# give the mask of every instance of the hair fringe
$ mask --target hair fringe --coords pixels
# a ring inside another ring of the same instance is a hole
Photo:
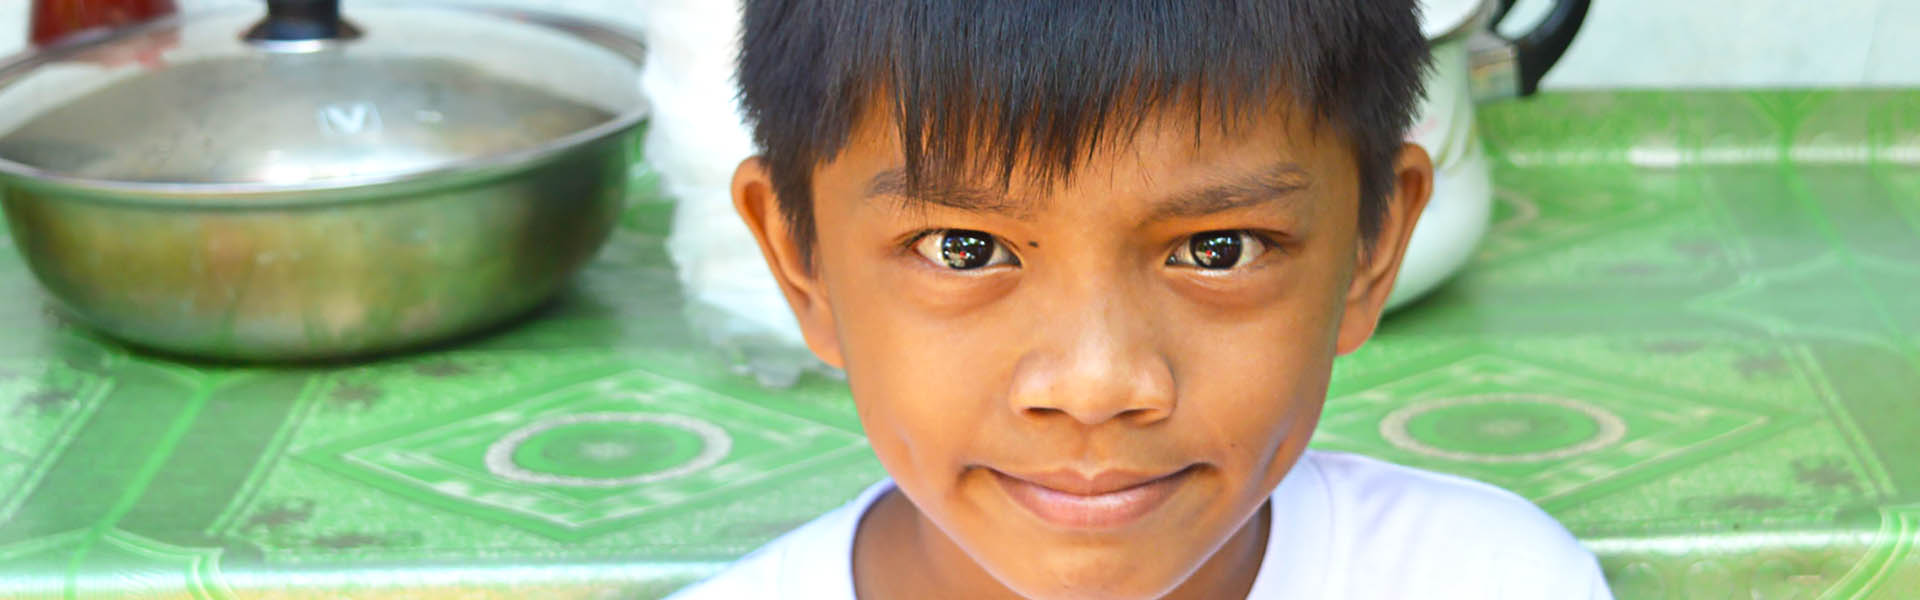
[[[1070,179],[1078,167],[1101,150],[1127,145],[1148,119],[1173,108],[1192,111],[1196,133],[1210,121],[1226,133],[1287,105],[1302,108],[1319,125],[1328,125],[1351,145],[1360,169],[1361,233],[1376,236],[1393,183],[1394,161],[1421,95],[1430,59],[1415,0],[1000,0],[746,0],[739,77],[742,105],[767,160],[783,212],[809,254],[812,243],[811,171],[842,153],[859,119],[874,109],[888,109],[899,128],[911,188],[992,175],[1003,188],[1023,174],[1030,183],[1048,184]]]

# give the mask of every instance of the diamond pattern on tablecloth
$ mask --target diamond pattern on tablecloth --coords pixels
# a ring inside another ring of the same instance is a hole
[[[0,360],[0,523],[4,523],[25,497],[32,492],[35,482],[92,412],[109,385],[100,375],[57,360]]]
[[[1365,453],[1402,464],[1467,475],[1507,488],[1550,508],[1556,503],[1610,490],[1658,465],[1702,458],[1778,426],[1785,416],[1762,406],[1747,406],[1680,392],[1669,392],[1565,365],[1478,350],[1439,365],[1410,364],[1403,375],[1332,398],[1315,437],[1316,447]]]
[[[302,452],[302,458],[383,489],[558,538],[580,538],[671,514],[678,510],[741,498],[805,473],[806,465],[865,450],[860,436],[645,371],[631,371],[463,416],[424,420],[367,437],[327,445]]]

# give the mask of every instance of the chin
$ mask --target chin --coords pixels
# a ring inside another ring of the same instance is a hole
[[[1126,583],[1111,581],[1090,582],[1084,585],[1078,585],[1055,581],[1033,586],[1007,585],[1022,597],[1031,600],[1154,600],[1163,597],[1179,585],[1177,581],[1167,582],[1163,585],[1130,585]]]
[[[1217,505],[1218,484],[1204,471],[1186,482],[1186,488],[1139,522],[1085,531],[1051,527],[1022,512],[1012,500],[1002,501],[997,484],[982,504],[990,508],[965,520],[974,527],[961,527],[955,539],[969,556],[998,582],[1021,597],[1033,600],[1156,600],[1185,584],[1234,533],[1234,528],[1222,527],[1227,507]]]
[[[1093,555],[1080,557],[1071,561],[1030,561],[1014,572],[995,571],[995,578],[1025,599],[1036,600],[1154,600],[1165,596],[1184,582],[1194,569],[1166,570],[1171,566],[1165,555],[1134,557]],[[1064,549],[1044,554],[1054,557],[1079,552],[1075,550]],[[1142,568],[1145,564],[1158,568]]]

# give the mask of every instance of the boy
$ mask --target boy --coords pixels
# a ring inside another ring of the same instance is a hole
[[[739,75],[743,101],[763,155],[740,165],[731,191],[816,355],[845,371],[865,429],[891,479],[680,594],[679,598],[1043,598],[1609,598],[1594,558],[1530,503],[1489,486],[1351,456],[1305,450],[1323,405],[1334,357],[1354,350],[1371,335],[1432,180],[1427,153],[1403,142],[1428,58],[1413,0],[747,0]]]

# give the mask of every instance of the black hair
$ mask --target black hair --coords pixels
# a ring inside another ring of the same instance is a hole
[[[1345,138],[1355,154],[1360,184],[1360,232],[1366,240],[1377,236],[1392,187],[1396,157],[1420,96],[1430,57],[1415,0],[746,0],[738,77],[742,102],[784,213],[808,261],[813,243],[811,176],[816,167],[840,155],[858,121],[874,110],[890,110],[902,136],[909,187],[950,181],[961,173],[998,173],[1005,187],[1018,162],[1037,183],[1070,177],[1077,163],[1100,149],[1124,144],[1153,113],[1179,105],[1230,130],[1281,106],[1292,105]]]

